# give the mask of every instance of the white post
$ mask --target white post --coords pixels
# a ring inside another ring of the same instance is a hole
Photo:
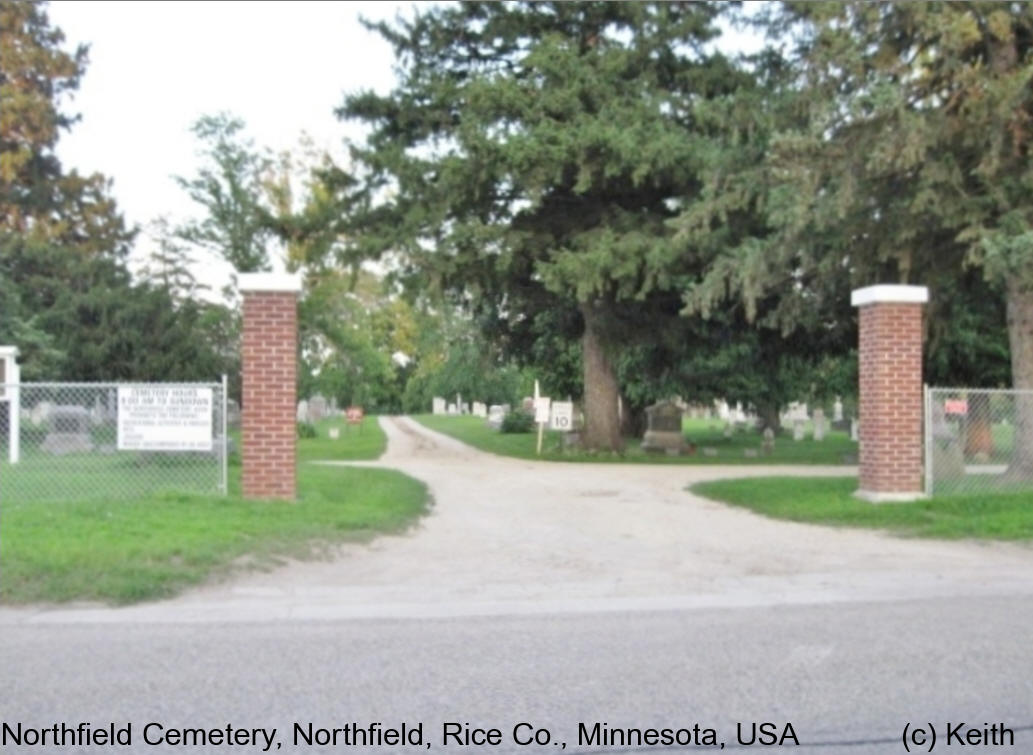
[[[4,391],[9,413],[8,427],[9,431],[9,463],[13,465],[18,463],[20,459],[20,367],[17,363],[18,349],[13,346],[0,346],[0,361],[4,363],[2,384],[6,384]]]

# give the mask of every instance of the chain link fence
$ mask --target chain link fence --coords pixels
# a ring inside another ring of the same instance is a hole
[[[926,395],[925,451],[926,455],[926,493],[937,495],[1033,491],[1033,391],[1014,390],[927,388]]]
[[[227,492],[226,388],[224,383],[25,383],[0,385],[0,503],[40,501],[137,498],[168,492],[219,494]]]

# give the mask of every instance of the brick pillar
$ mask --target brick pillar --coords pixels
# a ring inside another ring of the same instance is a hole
[[[297,310],[297,296],[301,289],[300,276],[274,273],[239,274],[239,288],[243,295],[242,380],[242,491],[245,498],[272,498],[292,500],[296,497],[296,416]]]
[[[923,497],[923,392],[922,369],[922,305],[929,300],[926,287],[898,285],[877,285],[853,291],[851,304],[859,308],[859,411],[860,417],[859,488],[855,496],[871,502],[907,501]]]

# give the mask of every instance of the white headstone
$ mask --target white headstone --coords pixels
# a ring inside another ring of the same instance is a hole
[[[843,422],[843,405],[841,399],[837,397],[834,403],[833,408],[833,422]]]
[[[462,415],[468,415],[471,413],[470,404],[467,402],[463,402],[460,406],[460,410]]]
[[[473,402],[472,407],[472,415],[482,418],[487,418],[487,406],[482,402]]]
[[[823,441],[826,433],[826,425],[824,411],[822,408],[815,408],[813,415],[813,437],[815,441]]]
[[[307,400],[303,399],[297,403],[296,421],[302,423],[309,423],[309,405]]]
[[[339,428],[329,428],[328,433],[329,438],[335,440],[339,439],[340,433]]]
[[[493,405],[488,408],[487,415],[487,424],[491,427],[498,429],[501,425],[503,419],[507,412],[504,406],[498,405]]]
[[[724,421],[729,420],[730,416],[729,408],[727,402],[723,400],[719,400],[715,402],[718,415],[718,418]]]
[[[321,395],[318,394],[309,400],[309,422],[317,422],[321,420],[326,416],[328,408],[328,401]]]
[[[445,399],[441,397],[434,397],[432,400],[432,413],[435,415],[442,415],[447,413],[447,404]]]
[[[455,403],[449,403],[447,406],[447,414],[452,415],[458,415],[458,409]]]
[[[794,441],[800,441],[804,439],[805,432],[804,429],[804,421],[799,419],[793,420],[793,437]]]
[[[794,423],[798,421],[806,422],[809,418],[807,404],[804,402],[793,402],[789,404],[786,416],[787,420]]]
[[[852,418],[850,424],[850,436],[852,441],[857,442],[859,441],[859,424],[857,419]]]

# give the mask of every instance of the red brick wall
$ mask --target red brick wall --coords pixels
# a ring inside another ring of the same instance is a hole
[[[859,318],[859,412],[860,416],[859,493],[920,493],[923,489],[922,305],[916,303],[878,302],[861,306]]]
[[[296,293],[245,291],[243,303],[242,375],[242,491],[245,498],[263,498],[294,499],[296,494],[296,394],[297,330],[297,297]]]

